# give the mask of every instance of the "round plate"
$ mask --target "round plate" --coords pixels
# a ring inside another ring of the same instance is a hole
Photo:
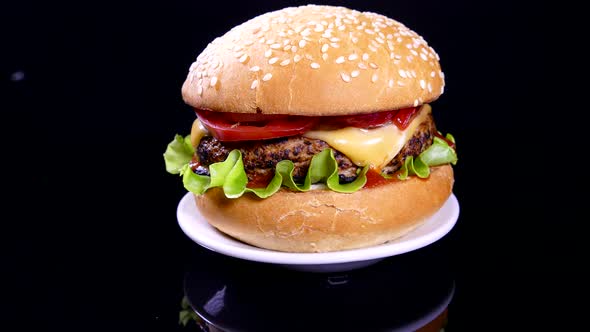
[[[375,263],[384,258],[404,253],[424,247],[440,239],[452,229],[459,217],[459,204],[453,193],[442,207],[422,225],[402,237],[384,244],[365,248],[323,253],[291,253],[275,251],[259,248],[239,241],[222,233],[208,223],[196,207],[192,193],[187,193],[181,200],[178,206],[177,213],[178,222],[184,233],[197,243],[204,247],[219,253],[247,260],[283,265],[293,269],[314,272],[326,272],[345,271],[364,267]]]

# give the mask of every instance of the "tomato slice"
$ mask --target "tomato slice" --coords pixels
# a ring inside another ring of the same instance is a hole
[[[366,114],[342,116],[335,116],[325,117],[322,121],[323,123],[339,127],[373,128],[381,126],[387,123],[393,122],[401,130],[405,130],[417,112],[417,108],[413,107],[404,109],[388,111],[383,111],[374,113]]]
[[[411,122],[417,113],[418,108],[414,107],[410,108],[402,109],[400,109],[393,119],[393,123],[401,130],[405,130]]]
[[[391,122],[393,118],[397,112],[397,109],[392,111],[387,111],[365,114],[354,115],[338,116],[334,116],[324,117],[323,122],[327,124],[339,127],[373,128],[381,126],[387,122]]]
[[[309,131],[320,120],[316,117],[281,115],[245,114],[237,113],[224,113],[198,109],[196,112],[203,125],[207,128],[214,137],[221,141],[238,141],[271,139],[299,135]]]

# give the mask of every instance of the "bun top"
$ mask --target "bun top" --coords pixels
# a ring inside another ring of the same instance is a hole
[[[429,46],[423,38],[397,21],[375,13],[355,11],[342,7],[308,5],[300,7],[288,8],[264,14],[235,27],[209,44],[190,67],[188,76],[182,88],[183,99],[191,106],[224,112],[307,115],[338,115],[367,113],[415,106],[435,100],[442,94],[444,87],[444,76],[441,70],[437,53]]]

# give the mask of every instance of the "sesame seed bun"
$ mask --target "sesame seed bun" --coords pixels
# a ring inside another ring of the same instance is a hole
[[[432,172],[429,178],[425,179],[414,177],[404,181],[393,181],[389,184],[363,189],[350,194],[342,194],[326,190],[314,190],[306,192],[294,192],[284,189],[270,197],[265,199],[259,199],[252,195],[246,195],[238,199],[227,199],[220,188],[214,188],[201,195],[195,195],[196,205],[208,222],[221,231],[245,242],[259,247],[286,252],[326,252],[365,247],[381,244],[399,237],[416,228],[441,207],[450,195],[454,181],[452,167],[447,165],[432,168]]]
[[[208,45],[191,66],[190,71],[182,89],[184,101],[194,107],[226,112],[307,115],[311,116],[356,114],[404,108],[430,102],[438,98],[443,92],[444,80],[436,52],[420,36],[397,21],[375,13],[361,12],[339,7],[309,5],[266,13],[237,26]]]

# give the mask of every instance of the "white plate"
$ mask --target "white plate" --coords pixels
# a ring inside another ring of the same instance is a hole
[[[179,224],[184,233],[197,243],[204,247],[219,253],[247,260],[284,265],[292,269],[314,272],[331,272],[352,270],[373,264],[385,258],[418,249],[437,241],[449,232],[455,224],[459,215],[459,204],[453,193],[439,211],[418,228],[398,239],[381,245],[365,248],[323,253],[287,253],[258,248],[232,238],[220,232],[206,221],[197,208],[192,193],[187,193],[180,201],[177,211],[177,216]]]

